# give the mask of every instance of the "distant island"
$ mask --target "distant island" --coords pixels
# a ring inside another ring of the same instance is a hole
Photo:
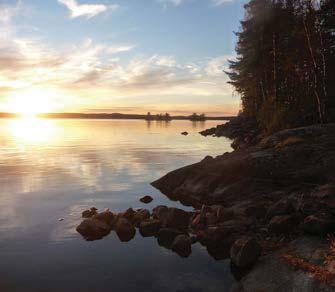
[[[163,114],[157,114],[153,115],[149,112],[146,114],[133,114],[111,113],[42,113],[37,115],[38,118],[61,119],[134,119],[152,121],[160,121],[183,120],[197,121],[216,120],[231,120],[235,118],[234,116],[223,116],[209,117],[204,114],[198,114],[194,113],[188,116],[179,115],[177,116],[173,116],[167,113]],[[21,115],[17,113],[0,113],[0,118],[19,118]]]

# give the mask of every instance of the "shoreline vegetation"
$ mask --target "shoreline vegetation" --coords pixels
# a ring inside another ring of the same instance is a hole
[[[175,116],[167,114],[168,113],[154,115],[134,114],[109,113],[42,113],[35,116],[39,118],[58,119],[134,119],[152,121],[160,121],[183,120],[197,121],[216,120],[231,120],[236,118],[236,116],[206,116],[202,114],[193,114],[188,116],[180,115],[175,115]],[[19,118],[22,116],[17,113],[0,113],[0,118]]]

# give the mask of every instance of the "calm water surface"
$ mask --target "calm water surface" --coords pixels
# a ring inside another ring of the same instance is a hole
[[[193,252],[189,258],[185,259],[159,246],[154,238],[142,238],[138,233],[132,242],[121,243],[114,233],[99,241],[85,242],[74,229],[81,221],[81,212],[88,207],[95,206],[100,209],[124,210],[129,207],[143,207],[152,208],[159,204],[182,207],[178,203],[170,201],[148,184],[169,171],[200,160],[207,155],[215,156],[230,150],[230,142],[223,138],[203,137],[196,132],[217,125],[223,121],[208,121],[204,123],[193,123],[189,121],[153,122],[126,120],[37,120],[13,119],[0,121],[0,291],[229,291],[233,281],[227,261],[215,261],[200,244],[192,245]],[[155,200],[145,207],[138,200],[144,194],[151,194]],[[189,136],[179,135],[184,130],[191,132]],[[57,220],[64,217],[64,221]]]

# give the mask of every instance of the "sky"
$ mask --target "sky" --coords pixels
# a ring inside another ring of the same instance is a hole
[[[238,112],[240,105],[239,97],[227,82],[228,78],[223,70],[227,69],[228,60],[234,59],[236,38],[233,32],[238,31],[244,15],[243,6],[246,0],[17,0],[0,0],[0,111],[13,112],[118,112],[126,113],[167,112],[174,114],[187,114],[195,112],[204,112],[209,115],[232,115]]]

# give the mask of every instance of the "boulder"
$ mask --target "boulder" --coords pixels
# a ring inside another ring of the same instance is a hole
[[[178,235],[174,240],[172,244],[172,250],[182,257],[187,257],[191,254],[192,250],[191,247],[192,243],[190,238],[188,235],[182,234],[183,235]]]
[[[233,219],[235,215],[235,212],[232,210],[227,208],[221,207],[219,208],[217,208],[216,211],[217,214],[216,214],[218,222],[222,222]]]
[[[145,237],[155,236],[158,232],[160,228],[161,223],[160,222],[158,219],[150,219],[143,221],[140,225],[139,230],[142,236]]]
[[[231,260],[234,265],[239,268],[245,268],[255,263],[259,257],[261,253],[261,247],[258,242],[254,239],[250,237],[242,237],[235,241],[232,247],[231,246],[230,254]]]
[[[187,229],[189,225],[190,217],[190,213],[178,208],[169,208],[168,211],[167,215],[164,221],[163,222],[164,227],[180,229],[181,230]]]
[[[216,224],[217,220],[216,213],[212,212],[207,212],[206,215],[206,224],[208,225],[212,225]]]
[[[147,204],[153,201],[153,198],[151,196],[147,195],[143,197],[140,199],[141,202]]]
[[[118,218],[115,224],[114,228],[121,242],[127,242],[134,238],[135,234],[136,234],[136,230],[132,224],[130,223],[128,219],[122,217]]]
[[[158,244],[165,247],[170,248],[175,238],[179,235],[184,234],[180,231],[175,229],[169,228],[161,228],[158,233],[157,236]]]
[[[114,222],[115,218],[115,216],[111,211],[107,210],[102,212],[101,212],[93,216],[92,218],[103,222],[109,225],[110,226],[112,226]]]
[[[80,233],[85,239],[90,241],[100,239],[109,234],[111,230],[111,226],[102,221],[95,219],[91,218],[83,220],[79,225],[78,225],[76,229],[78,233]]]
[[[293,230],[292,229],[297,221],[295,217],[291,215],[282,215],[278,216],[274,216],[269,223],[268,228],[269,232],[274,233],[288,233]]]
[[[139,226],[141,222],[150,218],[150,214],[149,210],[145,209],[140,209],[136,211],[136,213],[133,218],[132,222],[135,226],[139,227]]]
[[[158,219],[162,222],[165,221],[166,217],[167,217],[169,208],[166,206],[161,205],[157,206],[153,209],[152,214],[153,218]]]
[[[85,218],[89,218],[97,214],[97,209],[93,207],[94,208],[91,208],[82,212],[82,217]]]
[[[127,210],[119,214],[121,218],[122,217],[125,218],[129,220],[131,222],[133,221],[135,214],[136,216],[136,211],[131,208],[128,208]]]

